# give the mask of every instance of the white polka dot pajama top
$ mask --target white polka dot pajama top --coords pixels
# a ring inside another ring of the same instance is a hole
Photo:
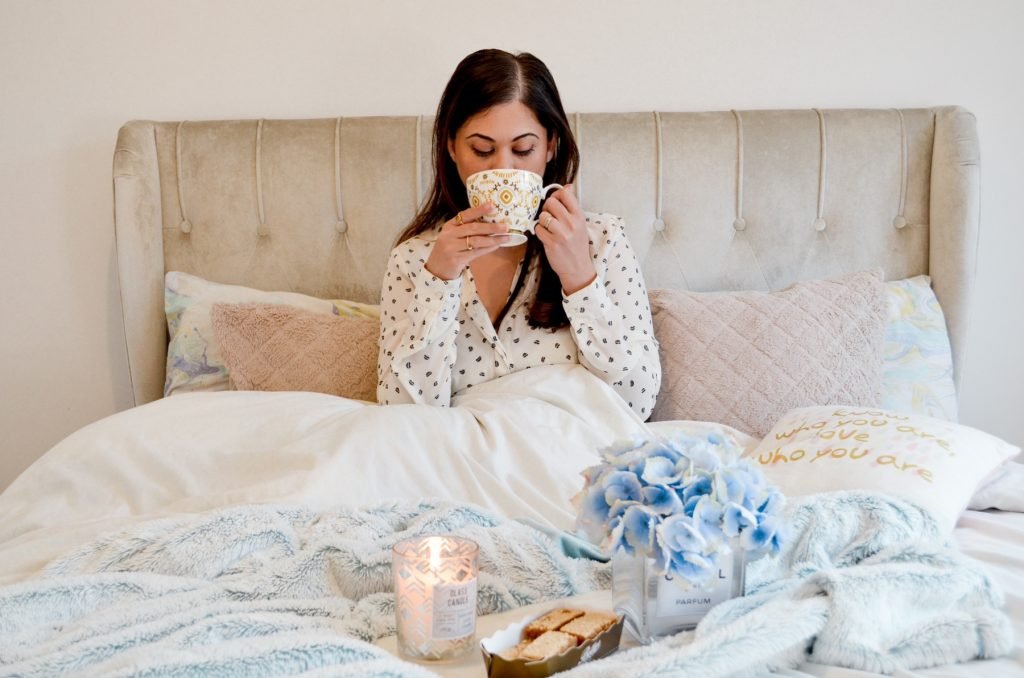
[[[437,234],[422,233],[396,246],[391,254],[381,293],[381,329],[377,395],[379,404],[415,403],[448,406],[452,395],[506,374],[543,365],[579,363],[606,382],[645,420],[650,416],[660,387],[661,370],[647,293],[639,265],[624,232],[622,219],[611,215],[587,213],[587,224],[597,277],[589,286],[561,299],[571,325],[555,330],[529,327],[528,311],[540,280],[539,266],[535,258],[517,297],[513,300],[498,327],[494,327],[479,297],[471,270],[467,267],[460,278],[448,281],[439,279],[424,268]]]

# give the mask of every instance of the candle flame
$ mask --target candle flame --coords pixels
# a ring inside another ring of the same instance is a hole
[[[443,543],[441,537],[433,537],[428,540],[428,546],[430,550],[430,560],[429,562],[431,570],[437,572],[440,568],[441,550]]]

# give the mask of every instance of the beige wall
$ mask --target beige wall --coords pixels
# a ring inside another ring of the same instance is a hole
[[[0,368],[0,489],[53,444],[77,428],[131,404],[114,264],[110,166],[117,128],[126,120],[431,113],[449,72],[463,55],[484,45],[535,52],[557,75],[568,110],[596,111],[964,105],[978,114],[983,166],[983,207],[977,291],[963,390],[962,420],[1024,445],[1024,303],[1024,230],[1016,200],[1024,187],[1024,128],[1023,2],[1005,1],[871,0],[844,3],[813,0],[714,2],[659,0],[632,3],[571,0],[514,3],[525,15],[499,31],[511,19],[478,2],[213,1],[71,0],[64,1],[0,0]]]

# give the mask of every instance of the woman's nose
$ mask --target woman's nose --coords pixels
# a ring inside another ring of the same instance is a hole
[[[501,169],[506,168],[511,169],[515,169],[515,157],[510,148],[503,149],[496,149],[494,154],[491,159],[492,163],[490,169]]]

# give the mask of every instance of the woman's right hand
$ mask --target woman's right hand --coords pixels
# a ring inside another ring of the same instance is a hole
[[[493,212],[494,208],[490,202],[464,210],[443,225],[424,267],[438,279],[451,280],[458,278],[469,264],[475,259],[496,250],[509,239],[507,224],[477,221],[483,216]]]

